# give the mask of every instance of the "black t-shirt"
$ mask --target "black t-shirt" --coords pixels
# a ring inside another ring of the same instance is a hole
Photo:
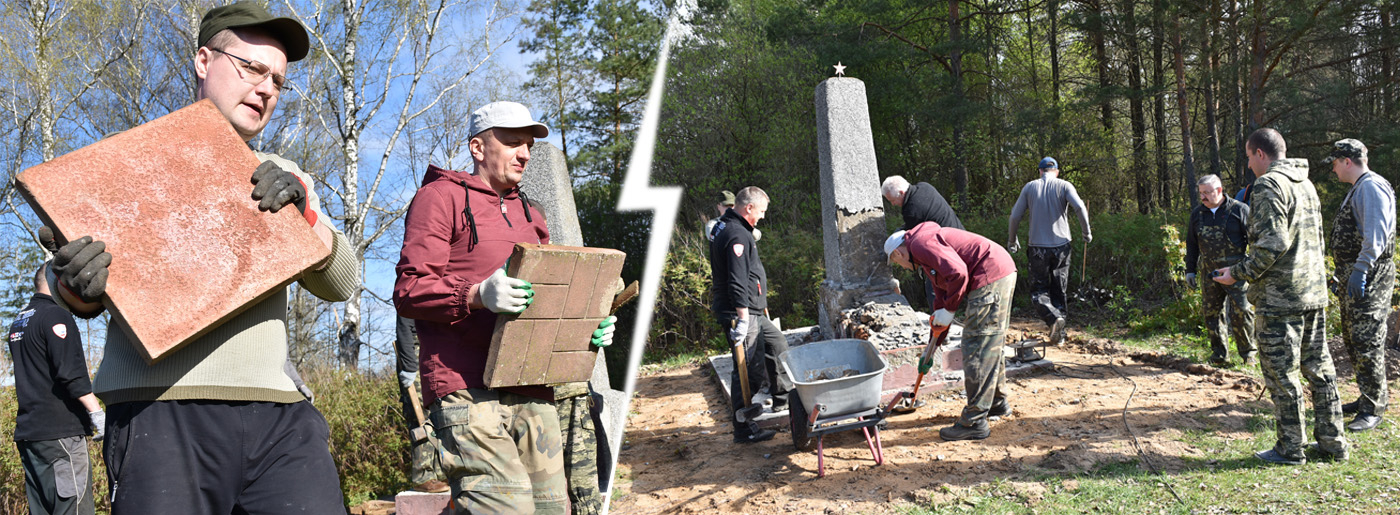
[[[907,190],[901,210],[904,221],[903,229],[907,231],[922,223],[932,221],[943,227],[947,227],[965,230],[963,225],[950,205],[935,187],[925,182],[921,182],[910,186]]]
[[[50,295],[35,294],[10,327],[8,341],[15,368],[15,381],[18,406],[14,439],[18,441],[43,441],[89,434],[87,411],[77,399],[92,392],[80,336],[71,314],[57,305]]]

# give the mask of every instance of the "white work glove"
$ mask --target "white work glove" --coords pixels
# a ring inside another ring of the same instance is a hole
[[[617,319],[615,316],[609,316],[601,322],[597,329],[592,334],[591,344],[597,347],[602,348],[608,347],[613,343],[614,335],[616,328],[615,323]]]
[[[931,323],[936,326],[948,326],[953,322],[954,316],[953,312],[943,309],[938,309],[933,315],[931,319]]]
[[[98,409],[100,410],[88,412],[89,418],[94,430],[93,441],[102,441],[105,436],[105,422],[106,416],[104,410]]]
[[[1197,277],[1195,273],[1187,273],[1185,276],[1186,281],[1190,288],[1194,289],[1197,288]]]
[[[748,317],[742,317],[737,320],[733,328],[729,330],[728,335],[732,344],[737,345],[741,344],[746,338],[749,331],[750,323]]]
[[[1089,244],[1092,240],[1092,234],[1087,232],[1083,233],[1083,237],[1085,244]]]
[[[1009,253],[1016,254],[1020,249],[1019,242],[1019,238],[1015,238],[1008,242],[1006,247]]]
[[[532,303],[534,294],[532,286],[529,282],[507,276],[504,270],[498,268],[493,274],[480,284],[479,292],[483,305],[492,312],[517,314],[521,312]]]
[[[762,236],[762,232],[758,228],[754,228],[752,232],[755,241],[761,240]]]

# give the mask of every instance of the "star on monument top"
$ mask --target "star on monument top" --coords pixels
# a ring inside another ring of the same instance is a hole
[[[844,77],[844,73],[846,66],[842,65],[838,60],[838,64],[833,66],[835,68],[835,72],[837,77]]]

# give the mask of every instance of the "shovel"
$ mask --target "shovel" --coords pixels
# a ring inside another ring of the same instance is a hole
[[[917,399],[917,394],[925,374],[920,372],[917,378],[912,392],[902,392],[891,402],[886,411],[897,414],[905,414],[912,413],[925,404]],[[929,356],[929,352],[935,352],[933,359],[937,360],[941,358],[942,347],[950,326],[939,326],[933,325],[931,329],[933,333],[931,338],[932,342],[926,346],[918,362],[923,363]]]

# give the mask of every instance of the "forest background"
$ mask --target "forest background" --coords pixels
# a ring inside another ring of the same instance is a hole
[[[686,186],[685,203],[673,239],[648,350],[649,361],[681,360],[726,349],[709,309],[708,247],[700,224],[713,213],[721,191],[759,185],[772,196],[759,247],[769,278],[769,310],[789,328],[816,323],[819,284],[823,277],[814,90],[840,64],[866,87],[880,178],[896,175],[933,184],[951,202],[968,229],[1005,243],[1009,213],[1024,183],[1037,178],[1037,161],[1051,155],[1089,207],[1094,241],[1085,247],[1077,221],[1071,278],[1073,325],[1116,324],[1135,331],[1167,331],[1203,341],[1198,295],[1186,295],[1183,233],[1201,175],[1218,174],[1229,196],[1252,181],[1242,140],[1260,126],[1281,130],[1288,143],[1288,156],[1311,159],[1311,179],[1320,190],[1327,229],[1347,187],[1320,161],[1338,138],[1357,138],[1369,145],[1371,168],[1395,183],[1399,155],[1396,2],[1344,0],[1023,0],[873,1],[709,0],[700,2],[688,26],[694,31],[672,54],[653,176],[657,182]],[[900,272],[906,296],[924,310],[922,281]],[[889,230],[903,225],[897,209],[885,203]],[[1024,273],[1017,291],[1029,287]],[[1014,256],[1025,270],[1025,253]]]

